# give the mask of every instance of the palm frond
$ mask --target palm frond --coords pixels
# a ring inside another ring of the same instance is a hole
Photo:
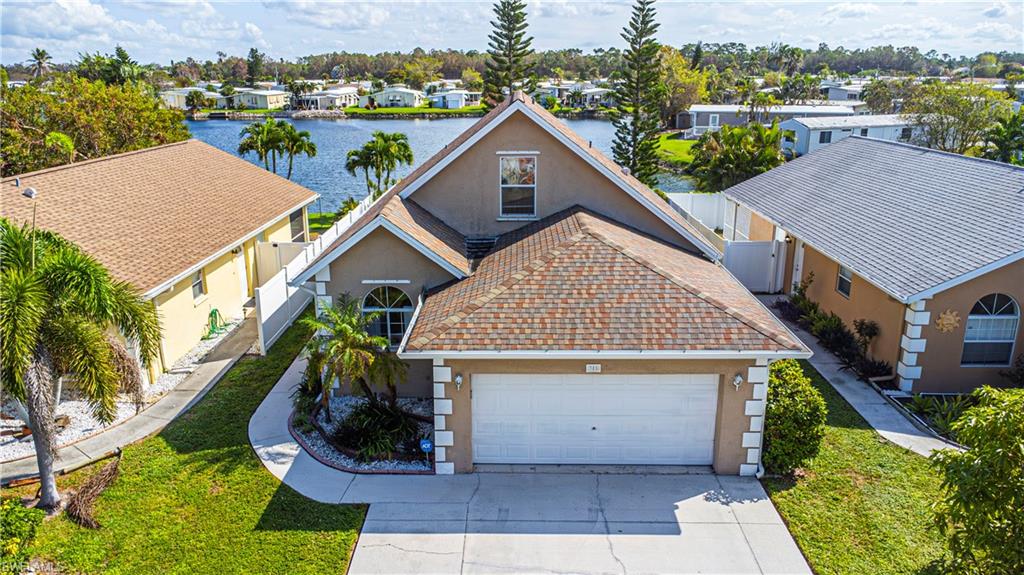
[[[0,385],[15,397],[24,401],[24,375],[30,364],[38,343],[38,333],[48,310],[46,290],[34,274],[23,269],[8,269],[0,273],[0,375]]]
[[[72,374],[73,383],[92,405],[94,417],[104,423],[112,421],[116,413],[115,403],[118,392],[119,376],[114,364],[114,355],[105,332],[85,315],[65,313],[46,321],[41,332],[47,348],[53,356],[54,363],[60,374]]]
[[[161,334],[159,318],[155,308],[152,302],[142,299],[135,288],[126,282],[113,282],[111,287],[108,313],[113,324],[118,327],[124,336],[137,344],[140,356],[144,365],[148,367],[151,361],[157,357]]]

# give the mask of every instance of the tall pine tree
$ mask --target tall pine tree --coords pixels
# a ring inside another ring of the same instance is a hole
[[[531,65],[527,60],[534,53],[531,47],[532,37],[526,35],[526,4],[524,0],[499,0],[494,6],[495,20],[491,21],[493,30],[489,37],[488,57],[484,74],[484,86],[483,103],[489,108],[504,100],[503,89],[513,92],[517,83],[522,83],[523,91],[532,91],[532,82],[529,74]]]
[[[615,161],[622,166],[629,169],[633,175],[645,184],[652,187],[656,185],[656,176],[658,169],[657,144],[660,121],[659,105],[662,88],[660,78],[658,54],[660,47],[654,36],[659,26],[655,21],[654,0],[637,0],[629,23],[621,35],[629,45],[623,54],[624,66],[615,93],[617,108],[613,121],[616,133],[612,148]]]

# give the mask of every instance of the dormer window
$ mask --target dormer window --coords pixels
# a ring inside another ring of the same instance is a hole
[[[500,175],[500,218],[516,218],[531,219],[536,216],[536,156],[501,156],[499,159]]]

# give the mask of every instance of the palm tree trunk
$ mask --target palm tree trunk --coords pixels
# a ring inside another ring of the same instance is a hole
[[[275,150],[271,152],[272,160],[273,173],[276,174],[276,166],[277,154],[276,150]]]
[[[286,179],[290,180],[291,174],[292,176],[293,160],[294,155],[293,153],[289,153],[288,158],[288,167]]]
[[[35,448],[40,479],[40,499],[37,507],[48,510],[57,509],[60,504],[60,496],[56,485],[53,466],[56,454],[54,439],[55,430],[53,425],[52,360],[47,350],[40,345],[36,350],[34,359],[25,375],[25,391],[29,416],[32,423],[32,435]]]

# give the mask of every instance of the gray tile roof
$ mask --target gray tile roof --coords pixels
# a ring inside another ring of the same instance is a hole
[[[910,125],[914,121],[910,117],[898,114],[887,114],[885,115],[866,115],[813,117],[795,118],[794,121],[812,129],[827,128],[844,128],[877,127]]]
[[[901,301],[912,301],[915,296],[1006,257],[1024,253],[1024,168],[931,150],[910,145],[854,136],[830,145],[726,190],[726,196],[760,213]]]

